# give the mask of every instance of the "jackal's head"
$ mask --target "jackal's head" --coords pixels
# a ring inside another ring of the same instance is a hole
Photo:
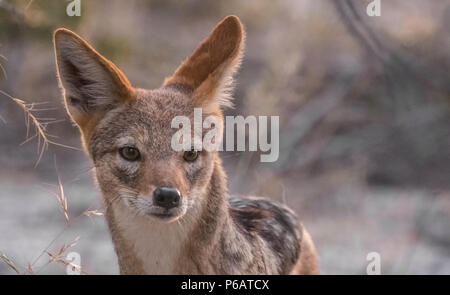
[[[239,19],[233,15],[223,20],[192,54],[159,89],[149,90],[133,88],[124,74],[112,63],[95,51],[88,43],[71,31],[64,29],[56,30],[54,37],[54,42],[59,80],[64,92],[65,103],[69,114],[80,130],[84,147],[94,162],[96,176],[105,198],[107,204],[121,202],[126,210],[161,220],[171,221],[181,217],[205,197],[205,191],[211,179],[215,161],[218,157],[216,151],[197,150],[195,146],[186,151],[175,151],[171,146],[172,137],[177,130],[171,127],[172,119],[176,116],[184,116],[193,120],[194,108],[202,108],[204,115],[213,114],[222,119],[221,107],[231,104],[228,96],[232,76],[239,66],[244,44],[244,31]]]

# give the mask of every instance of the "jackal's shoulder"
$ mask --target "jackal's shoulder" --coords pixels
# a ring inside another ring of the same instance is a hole
[[[298,259],[300,254],[300,244],[302,237],[302,227],[295,213],[287,207],[279,203],[264,198],[256,197],[232,197],[229,199],[231,215],[238,226],[250,239],[255,237],[256,235],[263,239],[269,246],[280,262],[278,266],[280,273],[287,273],[294,266]]]

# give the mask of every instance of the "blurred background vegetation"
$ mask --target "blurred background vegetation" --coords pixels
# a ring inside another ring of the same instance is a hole
[[[222,153],[228,173],[231,193],[253,193],[284,201],[298,212],[317,244],[321,260],[321,271],[328,274],[365,273],[368,253],[374,251],[381,254],[382,273],[450,274],[450,1],[382,0],[382,16],[370,17],[365,13],[369,0],[245,0],[214,1],[136,0],[81,0],[81,17],[67,17],[66,7],[70,1],[42,0],[0,0],[0,90],[27,103],[43,103],[50,109],[37,116],[59,121],[46,127],[55,142],[80,148],[78,131],[71,124],[64,110],[55,74],[52,33],[57,27],[66,27],[78,33],[122,69],[136,87],[157,88],[222,18],[229,14],[239,15],[247,30],[247,49],[235,92],[235,108],[227,111],[228,115],[280,115],[280,159],[274,163],[260,163],[258,153]],[[74,249],[82,254],[82,264],[88,273],[117,273],[117,266],[103,218],[88,218],[68,227],[58,210],[58,204],[48,191],[57,188],[56,162],[68,201],[68,215],[78,216],[89,208],[100,208],[99,195],[90,175],[91,164],[83,152],[50,144],[38,165],[39,151],[37,139],[21,144],[28,138],[23,109],[4,94],[0,95],[0,250],[25,269],[29,263],[41,273],[64,273],[63,268],[47,264],[43,249],[50,250],[78,236],[82,237]],[[12,269],[0,261],[0,273],[12,273]]]

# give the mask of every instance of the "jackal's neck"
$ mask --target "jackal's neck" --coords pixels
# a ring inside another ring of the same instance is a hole
[[[265,259],[260,241],[249,236],[251,234],[240,228],[232,217],[230,211],[230,206],[226,180],[226,176],[223,170],[220,159],[217,159],[213,174],[208,189],[207,200],[199,218],[184,246],[180,260],[183,263],[179,263],[175,273],[188,274],[253,274],[266,272]]]

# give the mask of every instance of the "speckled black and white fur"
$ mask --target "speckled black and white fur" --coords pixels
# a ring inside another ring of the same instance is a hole
[[[212,114],[222,118],[221,107],[230,104],[229,92],[231,79],[240,64],[245,37],[242,25],[237,17],[229,16],[221,22],[193,54],[159,89],[149,90],[133,88],[123,73],[76,34],[65,29],[59,29],[55,34],[55,48],[58,72],[68,112],[81,131],[83,144],[94,164],[96,180],[102,192],[107,220],[122,274],[318,274],[317,257],[313,242],[292,211],[285,206],[257,197],[238,198],[229,196],[221,160],[217,151],[200,150],[195,161],[185,161],[183,153],[171,149],[171,139],[176,130],[170,127],[174,116],[185,116],[192,119],[194,108],[202,107],[204,115]],[[180,205],[167,210],[152,203],[152,193],[160,186],[177,188],[181,195]],[[121,148],[133,146],[141,155],[137,161],[127,161],[120,153]]]

